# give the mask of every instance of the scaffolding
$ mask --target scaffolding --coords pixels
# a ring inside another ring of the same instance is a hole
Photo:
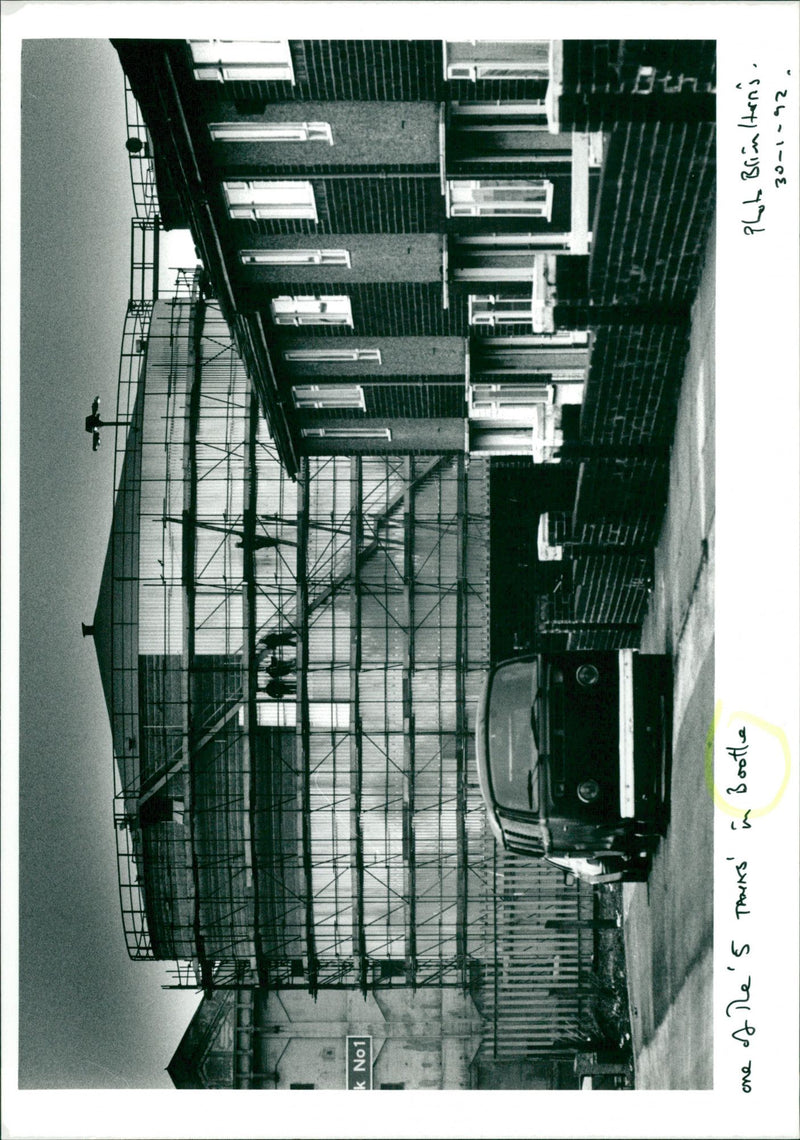
[[[124,78],[124,91],[127,134],[127,145],[135,212],[137,219],[153,223],[159,213],[152,141],[127,77]]]
[[[176,986],[346,988],[457,986],[472,993],[486,1017],[485,1047],[497,1058],[551,1052],[579,1038],[592,958],[579,932],[586,888],[565,888],[559,871],[496,852],[474,771],[474,714],[489,658],[489,465],[460,455],[327,457],[304,459],[297,483],[286,477],[220,309],[202,298],[197,279],[184,274],[173,297],[132,302],[126,323],[117,420],[118,488],[105,588],[112,633],[111,702],[117,777],[115,808],[124,927],[130,956],[174,960]],[[576,926],[554,938],[545,924],[554,917]]]

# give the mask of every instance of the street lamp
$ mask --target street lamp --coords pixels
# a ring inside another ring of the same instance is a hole
[[[91,414],[85,418],[85,432],[92,434],[92,450],[97,451],[100,445],[100,428],[107,426],[129,426],[132,421],[103,421],[99,413],[100,399],[98,395],[92,403]]]

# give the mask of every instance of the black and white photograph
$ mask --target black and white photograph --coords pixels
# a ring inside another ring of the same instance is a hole
[[[11,1137],[797,1136],[798,1121],[798,258],[798,4],[293,3],[3,5],[3,1133]],[[387,1090],[415,1094],[386,1101],[344,1095]]]

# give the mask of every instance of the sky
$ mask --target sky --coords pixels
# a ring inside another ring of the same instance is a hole
[[[110,428],[96,454],[82,425],[95,395],[101,395],[101,409],[113,409],[127,298],[132,196],[127,156],[123,77],[116,53],[108,40],[27,41],[23,48],[22,85],[21,497],[20,814],[20,1087],[173,1087],[164,1070],[198,1002],[198,995],[164,991],[165,966],[129,960],[120,921],[112,811],[113,784],[111,736],[92,639],[82,637],[80,624],[93,618],[108,538],[113,500],[113,438]]]

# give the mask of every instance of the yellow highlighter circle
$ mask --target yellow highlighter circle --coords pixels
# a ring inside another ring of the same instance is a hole
[[[782,728],[752,714],[737,710],[727,715],[726,726],[734,722],[750,725],[775,738],[780,746],[784,762],[783,777],[777,791],[771,800],[764,806],[747,809],[739,808],[729,803],[721,794],[714,781],[714,746],[716,734],[722,715],[722,702],[718,701],[715,706],[714,718],[707,735],[705,745],[705,780],[715,806],[735,819],[744,818],[746,810],[750,818],[758,818],[767,815],[777,806],[784,794],[788,785],[791,767],[791,758],[788,740]]]

